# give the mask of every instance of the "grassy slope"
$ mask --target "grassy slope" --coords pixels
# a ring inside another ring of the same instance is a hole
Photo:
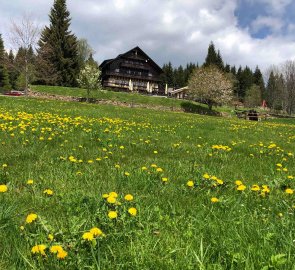
[[[8,169],[2,169],[2,181],[9,184],[9,192],[0,194],[1,207],[0,226],[0,261],[5,269],[29,269],[29,263],[39,269],[49,269],[51,264],[58,269],[83,269],[91,265],[94,270],[96,254],[99,250],[98,263],[102,269],[259,269],[269,264],[271,256],[282,253],[287,260],[279,269],[291,269],[295,264],[294,255],[294,196],[283,193],[286,186],[295,188],[294,181],[288,180],[287,175],[295,175],[294,156],[287,156],[295,150],[294,121],[256,123],[203,116],[116,107],[26,99],[16,99],[0,97],[0,110],[9,114],[0,118],[0,137],[1,149],[0,164],[8,164]],[[138,207],[139,215],[133,219],[125,215],[122,208],[117,209],[120,215],[115,223],[106,217],[108,206],[102,202],[101,194],[116,190],[120,195],[130,193],[135,196],[135,202],[129,204]],[[69,254],[65,261],[57,262],[49,256],[47,260],[38,260],[30,252],[32,245],[39,243],[51,244],[46,238],[49,232],[54,233],[57,242],[63,244]],[[95,225],[101,227],[108,237],[99,240],[99,248],[91,249],[89,244],[81,242],[81,234]],[[29,212],[37,212],[43,223],[27,224],[23,234],[19,229]],[[264,198],[250,190],[251,184],[270,185],[271,193]],[[212,187],[212,180],[202,179],[205,173],[216,176],[225,182],[220,187]],[[214,143],[229,146],[233,149],[228,152],[211,150]],[[245,192],[237,192],[234,181],[238,179],[242,180],[247,187]],[[49,198],[42,194],[45,188],[54,189],[54,196]],[[70,163],[69,156],[83,159],[83,163]],[[150,164],[156,164],[165,171],[157,174]],[[188,188],[185,183],[192,178],[197,185],[193,188]],[[276,163],[282,163],[288,172],[277,171]],[[214,204],[210,203],[211,197],[218,197],[221,202]],[[34,179],[35,183],[32,187],[26,185],[27,179]],[[160,177],[168,177],[170,181],[164,186]],[[147,167],[149,172],[141,171],[143,166]],[[267,147],[274,143],[278,146],[272,148]],[[274,258],[272,265],[278,264]],[[120,165],[119,169],[114,168],[116,164]]]
[[[150,96],[134,93],[117,92],[105,90],[99,90],[90,92],[91,97],[102,100],[106,100],[124,102],[130,104],[139,104],[151,106],[159,106],[168,107],[173,110],[173,109],[177,109],[184,108],[185,105],[191,105],[196,112],[203,114],[211,114],[206,105],[194,102],[189,101],[163,97],[159,96]],[[49,86],[33,85],[32,88],[34,91],[51,94],[68,96],[79,97],[86,97],[86,91],[85,89],[65,87],[53,86]],[[232,109],[224,107],[220,107],[216,109],[217,111],[230,112]]]

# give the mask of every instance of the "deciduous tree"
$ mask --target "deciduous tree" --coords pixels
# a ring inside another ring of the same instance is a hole
[[[80,70],[80,72],[79,76],[77,80],[78,83],[81,88],[85,88],[87,91],[87,102],[89,102],[90,95],[90,91],[93,90],[100,88],[100,76],[101,72],[100,72],[99,68],[92,64],[86,63],[85,67],[84,68]]]
[[[29,14],[24,15],[19,23],[12,21],[10,38],[13,44],[19,48],[23,48],[24,52],[23,57],[23,61],[24,63],[22,67],[22,72],[25,78],[25,94],[27,94],[28,89],[28,85],[30,81],[30,65],[32,64],[30,56],[30,51],[34,48],[36,43],[39,36],[39,28]]]
[[[233,85],[232,81],[229,76],[221,71],[218,67],[214,66],[207,66],[209,67],[204,67],[196,69],[190,78],[188,86],[189,90],[189,95],[191,99],[198,100],[208,105],[209,109],[211,110],[213,105],[222,104],[226,104],[230,102],[232,98],[233,94]]]

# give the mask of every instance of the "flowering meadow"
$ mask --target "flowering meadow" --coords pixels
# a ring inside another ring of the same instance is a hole
[[[160,112],[144,109],[30,99],[0,98],[0,269],[217,269],[295,269],[295,120],[274,120],[255,122],[228,118],[212,117],[172,112]]]

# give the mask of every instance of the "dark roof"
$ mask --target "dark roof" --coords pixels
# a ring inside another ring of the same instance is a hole
[[[101,63],[100,68],[102,68],[107,65],[116,60],[122,57],[123,57],[128,54],[134,50],[136,50],[140,52],[140,54],[141,54],[150,61],[150,62],[160,73],[164,73],[163,72],[162,68],[155,63],[140,47],[137,46],[123,54],[119,54],[116,58],[112,59],[105,60]]]

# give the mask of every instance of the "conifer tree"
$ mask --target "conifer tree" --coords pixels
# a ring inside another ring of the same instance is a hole
[[[50,20],[50,25],[43,30],[38,45],[39,45],[38,54],[39,59],[38,61],[44,64],[43,69],[44,74],[50,74],[53,79],[54,84],[65,86],[76,86],[77,84],[76,78],[77,78],[79,71],[79,64],[77,44],[77,37],[69,30],[71,20],[69,11],[67,9],[66,0],[55,0],[49,16]],[[51,74],[53,70],[55,74]]]
[[[4,45],[1,33],[0,36],[0,91],[7,90],[11,89],[11,86],[9,82],[9,78],[7,70],[5,63],[5,52]]]
[[[7,67],[9,79],[10,84],[12,88],[12,89],[16,89],[16,81],[19,73],[15,68],[15,58],[13,53],[11,49],[8,55],[7,63]]]
[[[262,100],[263,99],[265,99],[265,86],[263,76],[259,68],[258,67],[257,65],[254,73],[253,76],[253,83],[257,85],[258,86],[259,86],[261,93]]]
[[[205,67],[209,67],[207,66],[213,65],[217,66],[219,69],[223,71],[224,69],[224,64],[221,55],[220,51],[216,52],[215,46],[212,41],[208,48],[208,52],[205,61],[206,62],[202,65]]]

